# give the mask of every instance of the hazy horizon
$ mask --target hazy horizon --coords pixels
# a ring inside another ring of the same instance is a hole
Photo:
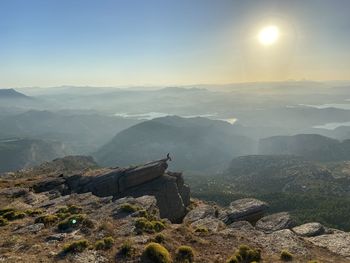
[[[311,79],[317,81],[349,79],[350,73],[350,54],[348,50],[350,39],[350,18],[348,14],[350,2],[342,0],[332,1],[251,1],[247,2],[237,1],[162,1],[154,0],[145,2],[123,1],[106,1],[102,4],[92,1],[48,1],[36,0],[28,2],[16,1],[3,1],[0,13],[0,34],[2,38],[0,45],[0,87],[57,86],[63,85],[84,86],[147,86],[217,84],[270,81],[283,81],[291,79]],[[272,25],[278,28],[278,37],[271,46],[259,43],[259,35],[263,29]]]

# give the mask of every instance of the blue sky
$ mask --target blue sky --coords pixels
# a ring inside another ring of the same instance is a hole
[[[94,85],[109,86],[132,85],[162,85],[212,83],[222,83],[295,79],[329,80],[350,78],[350,1],[344,0],[331,1],[321,0],[266,1],[260,0],[241,1],[236,0],[124,0],[0,0],[0,87],[74,85]],[[262,47],[255,38],[260,29],[269,24],[277,25],[281,32],[280,40],[271,48]]]

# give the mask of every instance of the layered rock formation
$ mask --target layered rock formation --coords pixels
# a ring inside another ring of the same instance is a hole
[[[156,197],[161,217],[167,218],[173,222],[180,222],[186,213],[186,208],[189,204],[190,200],[190,192],[189,187],[185,185],[181,173],[166,172],[167,166],[167,159],[156,161],[133,167],[125,168],[119,168],[107,169],[97,172],[92,175],[85,173],[71,174],[62,174],[58,176],[49,178],[45,178],[33,184],[33,189],[37,192],[42,192],[56,190],[65,195],[73,193],[85,193],[90,192],[94,195],[101,197],[113,196],[115,199],[127,196],[139,197],[145,195],[152,195]]]

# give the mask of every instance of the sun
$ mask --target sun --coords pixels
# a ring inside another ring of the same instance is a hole
[[[279,31],[278,27],[274,25],[269,25],[271,26],[267,26],[261,29],[258,35],[258,39],[261,44],[265,46],[268,46],[276,43],[279,37]]]

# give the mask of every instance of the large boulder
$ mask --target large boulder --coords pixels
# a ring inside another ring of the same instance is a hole
[[[266,233],[270,233],[276,231],[284,229],[289,229],[295,226],[296,225],[294,221],[291,217],[289,213],[285,212],[280,212],[282,213],[277,213],[270,215],[264,217],[257,221],[256,226],[255,224],[256,229],[263,231]]]
[[[246,198],[244,199],[240,199],[235,201],[231,203],[227,209],[223,210],[220,216],[221,220],[228,225],[236,221],[247,221],[251,223],[254,223],[263,217],[268,207],[267,203],[253,198]]]
[[[307,237],[311,237],[321,235],[325,233],[325,229],[323,225],[317,222],[311,222],[313,223],[308,223],[295,227],[292,229],[297,235]]]

